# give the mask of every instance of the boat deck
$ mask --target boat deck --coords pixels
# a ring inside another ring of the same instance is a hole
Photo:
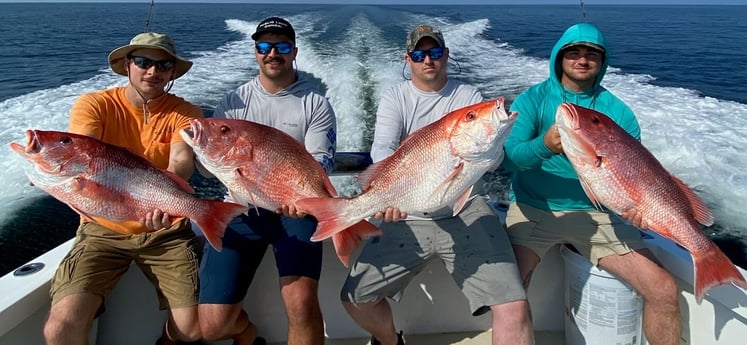
[[[465,332],[451,333],[429,334],[409,335],[405,334],[405,339],[408,345],[491,345],[490,331],[483,332]],[[563,345],[565,342],[563,332],[535,331],[535,345]],[[325,344],[330,345],[365,345],[369,344],[369,338],[351,338],[349,339],[326,340]],[[271,343],[271,345],[280,345],[285,343]]]

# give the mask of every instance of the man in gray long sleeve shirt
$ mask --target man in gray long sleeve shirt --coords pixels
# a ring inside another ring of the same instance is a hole
[[[302,75],[296,74],[296,80],[291,84],[278,90],[270,90],[262,84],[263,75],[261,74],[229,93],[216,107],[212,117],[221,117],[247,120],[270,126],[281,130],[305,145],[306,148],[328,173],[332,171],[336,139],[336,118],[330,104],[311,81]]]
[[[353,264],[341,292],[342,304],[355,322],[372,334],[371,345],[404,345],[402,331],[397,335],[388,298],[398,301],[411,279],[425,268],[428,261],[437,257],[441,259],[469,302],[473,315],[480,315],[488,311],[493,313],[492,344],[533,345],[533,335],[526,296],[507,235],[484,198],[476,197],[471,200],[460,213],[454,216],[450,208],[427,214],[405,215],[392,205],[380,205],[385,211],[376,215],[386,221],[381,226],[382,235],[368,240]],[[374,161],[380,161],[392,154],[406,137],[418,129],[436,121],[449,112],[481,101],[482,97],[476,88],[446,77],[448,53],[442,33],[424,24],[414,29],[407,37],[405,60],[412,73],[412,80],[404,82],[383,93],[378,110],[371,155]]]
[[[322,242],[311,242],[310,238],[317,225],[315,218],[300,216],[293,207],[283,207],[282,214],[260,209],[258,215],[255,211],[238,217],[227,227],[222,252],[215,251],[210,245],[206,245],[200,272],[199,318],[203,337],[209,341],[232,338],[235,344],[265,344],[264,339],[257,337],[258,330],[242,307],[244,297],[268,245],[273,247],[278,270],[282,297],[286,308],[288,320],[288,344],[324,344],[324,327],[317,294],[322,262]],[[255,55],[260,71],[258,76],[227,95],[216,108],[213,116],[249,120],[282,130],[301,142],[328,173],[333,169],[336,146],[336,117],[329,103],[313,84],[295,71],[293,65],[298,49],[295,44],[295,32],[290,23],[279,17],[270,17],[261,22],[252,37],[255,41]]]

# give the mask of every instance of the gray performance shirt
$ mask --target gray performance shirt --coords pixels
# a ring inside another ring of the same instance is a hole
[[[458,80],[449,79],[444,87],[436,92],[425,92],[416,88],[411,81],[406,81],[387,90],[382,94],[377,112],[374,136],[371,151],[371,155],[374,162],[380,161],[392,154],[406,137],[418,129],[438,120],[451,111],[480,102],[484,99],[479,91],[474,87]],[[449,207],[430,213],[427,217],[422,214],[409,214],[407,219],[429,219],[449,217],[453,215],[453,208]]]
[[[307,150],[322,166],[327,173],[331,172],[334,166],[334,156],[336,149],[336,116],[329,102],[311,81],[299,74],[297,80],[286,88],[274,94],[269,93],[259,82],[259,76],[240,86],[236,90],[231,92],[216,106],[213,117],[217,117],[248,120],[276,128],[283,131],[304,144]]]

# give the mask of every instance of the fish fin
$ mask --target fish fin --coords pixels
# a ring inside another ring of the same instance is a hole
[[[579,176],[579,180],[581,184],[583,190],[592,203],[595,207],[597,209],[601,211],[603,211],[604,208],[595,195],[589,184],[583,177]]]
[[[435,189],[430,195],[425,203],[432,203],[431,200],[438,197],[446,194],[446,192],[451,185],[455,178],[460,174],[461,174],[464,168],[464,162],[460,162],[454,166],[450,175],[445,178]],[[441,200],[435,203],[440,204]]]
[[[250,200],[248,200],[237,193],[231,190],[227,190],[228,195],[228,199],[235,203],[243,205],[252,205]],[[251,208],[247,208],[247,211],[243,214],[248,215],[248,210]],[[257,209],[257,214],[259,214],[259,212]],[[256,205],[254,208],[256,209]]]
[[[338,195],[336,190],[334,186],[331,182],[329,178],[325,173],[323,179],[325,188],[328,193],[331,197],[335,197]]]
[[[253,205],[258,216],[259,214],[259,208],[255,205],[257,204],[254,197],[254,193],[251,193],[252,188],[252,184],[255,181],[239,167],[235,169],[234,173],[237,175],[236,181],[239,181],[240,184],[243,184],[243,188],[248,191],[246,198],[234,192],[229,190],[232,199],[242,204],[246,204]]]
[[[714,221],[714,217],[712,213],[705,203],[699,198],[697,194],[690,189],[685,183],[675,176],[670,174],[673,179],[677,185],[684,193],[688,199],[692,210],[693,215],[696,221],[703,225],[707,226],[711,226]]]
[[[474,187],[475,186],[470,186],[459,198],[455,204],[454,207],[453,212],[454,210],[453,216],[455,216],[462,210],[466,203],[468,201]]]
[[[97,183],[80,176],[73,179],[74,182],[70,185],[72,190],[79,193],[87,187],[92,188],[97,191],[101,191],[105,195],[112,195],[112,191],[105,187]],[[95,222],[95,219],[91,215],[76,207],[69,203],[66,203],[70,208],[82,217],[90,221]]]
[[[82,217],[89,221],[94,222],[95,222],[95,220],[92,216],[85,212],[84,212],[78,208],[75,207],[69,204],[67,204],[71,209],[77,213]]]
[[[225,230],[229,223],[236,217],[247,212],[248,207],[243,205],[233,203],[211,200],[204,200],[209,204],[206,208],[208,211],[201,215],[193,217],[193,219],[205,236],[212,247],[219,251],[222,249],[222,238],[225,234]]]
[[[190,194],[194,194],[195,192],[191,185],[189,184],[190,183],[178,175],[170,171],[163,169],[158,169],[175,182],[180,190],[184,191]]]
[[[383,161],[371,164],[368,168],[358,174],[356,178],[361,186],[362,191],[367,191],[370,187],[371,182],[373,181],[375,177],[379,175],[379,170],[383,167]]]
[[[361,220],[361,221],[344,230],[333,235],[332,238],[333,244],[337,255],[341,262],[345,267],[349,267],[349,260],[351,255],[358,247],[361,242],[369,237],[382,235],[380,229],[371,223],[365,220]]]
[[[706,293],[710,288],[723,284],[727,284],[731,283],[743,289],[747,289],[747,283],[742,275],[739,271],[720,249],[714,243],[709,250],[699,255],[693,254],[694,272],[695,276],[694,287],[694,292],[697,303],[700,305]]]
[[[306,198],[298,200],[295,204],[298,209],[303,212],[313,216],[318,220],[317,229],[311,237],[311,241],[315,242],[324,240],[345,229],[359,222],[361,220],[347,219],[340,216],[344,213],[345,207],[345,203],[348,199],[325,197],[314,197],[312,198]]]

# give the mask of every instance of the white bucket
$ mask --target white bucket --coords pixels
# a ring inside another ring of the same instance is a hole
[[[642,333],[642,299],[633,289],[615,277],[591,264],[589,260],[564,246],[561,246],[561,254],[565,263],[565,345],[641,345],[646,343]]]

